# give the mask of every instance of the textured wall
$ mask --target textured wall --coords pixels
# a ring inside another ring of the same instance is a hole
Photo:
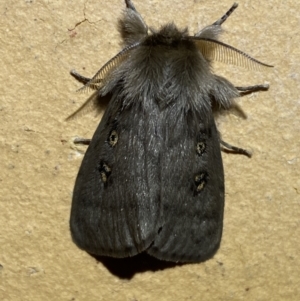
[[[226,182],[226,203],[222,246],[213,258],[203,263],[179,266],[162,266],[144,258],[112,266],[111,262],[99,261],[77,248],[71,241],[68,222],[74,181],[83,155],[71,144],[74,136],[91,137],[101,117],[91,113],[70,122],[63,120],[84,102],[88,95],[74,93],[80,85],[69,75],[69,70],[74,68],[90,77],[120,49],[120,39],[116,29],[116,20],[124,6],[123,0],[101,1],[92,0],[24,1],[1,1],[0,36],[1,79],[0,98],[0,199],[0,278],[0,300],[98,300],[146,301],[160,300],[300,300],[299,250],[299,225],[300,181],[299,177],[300,121],[299,81],[300,5],[298,1],[278,1],[240,0],[238,8],[224,25],[227,32],[223,40],[265,62],[274,64],[275,68],[258,72],[218,64],[215,69],[216,73],[224,75],[237,85],[244,85],[270,82],[270,91],[249,95],[239,100],[240,105],[249,118],[245,120],[234,115],[222,116],[218,122],[225,141],[253,150],[252,160],[242,156],[223,153]],[[232,0],[212,1],[146,1],[136,0],[134,3],[149,25],[157,27],[167,21],[173,20],[180,26],[188,25],[192,33],[216,20],[232,5]]]

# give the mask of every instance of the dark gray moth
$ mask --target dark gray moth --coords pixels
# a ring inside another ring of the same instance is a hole
[[[217,60],[251,68],[269,66],[218,40],[222,24],[238,5],[233,5],[225,15],[193,36],[189,35],[187,29],[180,30],[172,22],[157,30],[148,27],[130,0],[125,0],[126,8],[118,25],[126,47],[103,66],[91,79],[84,77],[74,71],[71,73],[87,87],[96,90],[89,101],[94,102],[107,95],[111,98],[103,117],[90,143],[81,165],[76,181],[73,197],[70,224],[73,241],[82,249],[92,254],[122,258],[145,252],[161,260],[180,262],[197,262],[205,260],[213,255],[220,245],[223,223],[224,193],[224,177],[220,146],[236,152],[249,155],[247,151],[230,145],[221,140],[214,120],[213,109],[231,109],[234,99],[246,92],[268,89],[267,85],[236,87],[226,79],[213,73],[211,69],[211,60]]]

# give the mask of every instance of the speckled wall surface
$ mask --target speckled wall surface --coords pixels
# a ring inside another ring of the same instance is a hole
[[[0,148],[0,227],[0,300],[48,300],[120,300],[124,301],[181,300],[300,300],[299,222],[300,186],[299,172],[300,128],[299,72],[300,44],[300,1],[239,1],[239,7],[224,25],[226,32],[222,40],[267,63],[274,64],[275,68],[258,72],[220,64],[215,64],[215,72],[225,76],[238,86],[269,82],[271,87],[268,92],[255,93],[237,100],[249,119],[242,119],[234,115],[222,116],[217,123],[225,141],[252,150],[253,158],[222,153],[226,179],[226,199],[223,240],[220,249],[213,258],[203,263],[178,266],[163,266],[144,258],[113,265],[110,261],[99,261],[77,248],[70,238],[69,219],[73,186],[82,157],[83,146],[79,151],[72,142],[75,136],[91,137],[101,117],[91,113],[69,122],[63,120],[84,102],[88,95],[74,93],[81,86],[68,73],[74,68],[88,76],[92,75],[120,49],[120,39],[116,27],[117,19],[125,5],[122,0],[100,1],[93,0],[77,1],[1,1],[0,36],[1,79],[0,98]],[[158,27],[167,21],[175,21],[178,26],[188,25],[192,33],[216,20],[232,5],[232,1],[155,1],[135,0],[135,5],[149,25]]]

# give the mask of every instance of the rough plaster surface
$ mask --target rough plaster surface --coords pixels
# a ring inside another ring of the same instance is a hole
[[[63,121],[82,104],[88,95],[74,93],[80,85],[69,74],[69,70],[74,68],[90,77],[120,49],[120,39],[116,29],[116,20],[124,6],[123,0],[100,1],[92,0],[22,1],[13,0],[0,2],[0,58],[1,62],[0,117],[0,199],[0,278],[0,300],[120,300],[124,301],[171,300],[300,300],[299,220],[300,186],[299,172],[300,126],[299,74],[300,42],[300,1],[276,1],[240,0],[238,8],[224,25],[227,32],[223,40],[268,63],[275,64],[275,69],[256,72],[217,64],[215,72],[224,75],[237,85],[244,85],[270,82],[270,90],[244,97],[238,101],[249,119],[241,119],[234,115],[222,116],[219,121],[219,128],[227,142],[253,150],[253,159],[223,153],[226,182],[226,201],[223,239],[220,249],[212,259],[200,264],[160,267],[148,259],[111,268],[109,264],[99,261],[77,248],[71,241],[68,224],[73,185],[83,155],[71,144],[74,136],[91,137],[101,117],[91,113],[70,122]],[[232,1],[200,0],[149,1],[135,0],[135,4],[149,25],[158,26],[173,19],[180,26],[188,25],[192,33],[216,20],[231,6]],[[136,273],[130,274],[131,264],[140,266]]]

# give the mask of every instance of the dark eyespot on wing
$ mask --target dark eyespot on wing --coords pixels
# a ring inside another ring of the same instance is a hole
[[[103,183],[107,183],[109,177],[111,173],[111,168],[104,162],[100,162],[98,170],[100,174],[100,177]]]
[[[196,150],[197,154],[200,156],[205,152],[206,146],[206,142],[204,141],[199,141],[198,143],[197,141]]]
[[[118,140],[118,132],[116,130],[112,130],[109,135],[108,140],[109,145],[113,147],[117,144]]]
[[[201,172],[197,174],[196,174],[194,178],[195,190],[196,193],[200,193],[204,188],[206,185],[208,181],[208,174],[205,172]]]

